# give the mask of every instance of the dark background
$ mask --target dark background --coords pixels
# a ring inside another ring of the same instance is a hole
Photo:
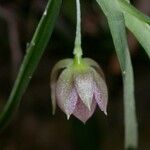
[[[92,58],[98,62],[104,70],[109,91],[108,117],[106,117],[98,108],[91,119],[85,125],[72,116],[69,121],[66,118],[65,114],[58,108],[55,116],[52,116],[51,111],[52,111],[51,104],[49,83],[50,73],[54,64],[61,59],[73,57],[72,52],[74,44],[75,32],[75,0],[64,0],[55,28],[50,41],[28,88],[23,97],[19,108],[12,121],[0,136],[0,150],[123,150],[124,131],[123,118],[122,80],[120,70],[116,56],[106,19],[95,0],[82,0],[82,46],[84,53],[84,57],[88,57]],[[30,41],[42,14],[48,0],[0,0],[0,110],[2,110],[6,102],[16,77],[20,65],[26,50],[27,43]],[[148,57],[143,49],[128,30],[128,39],[131,51],[135,80],[135,92],[137,111],[137,115],[139,126],[139,150],[150,150],[150,65]],[[136,7],[148,15],[150,14],[150,0],[138,0],[132,2]]]

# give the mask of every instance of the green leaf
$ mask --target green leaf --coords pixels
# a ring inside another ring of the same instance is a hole
[[[128,2],[124,0],[118,0],[119,3],[121,7],[121,11],[122,10],[127,13],[128,13],[142,21],[146,23],[150,24],[150,17],[148,16],[147,16],[133,6]]]
[[[140,13],[136,12],[136,10],[132,7],[131,6],[130,11],[127,10],[128,8],[124,6],[125,7],[122,7],[122,11],[124,12],[125,22],[126,25],[128,29],[132,32],[143,47],[148,55],[150,59],[150,41],[149,43],[150,35],[150,25],[147,23],[150,23],[150,20],[148,16],[143,17]],[[122,4],[124,3],[118,3],[122,6],[123,6]],[[118,0],[122,2],[124,0]],[[127,0],[126,4],[127,3],[130,1]]]
[[[3,111],[0,114],[0,130],[2,131],[12,117],[15,111],[19,105],[22,97],[26,89],[35,70],[38,64],[43,53],[51,35],[55,24],[55,22],[59,12],[62,0],[49,0],[45,10],[38,26],[36,30],[32,40],[27,49],[27,51],[16,80],[9,98],[8,101],[5,106]]]
[[[124,16],[121,10],[120,9],[119,3],[115,0],[111,1],[112,0],[97,0],[98,3],[101,7],[108,20],[108,22],[113,39],[115,47],[120,64],[122,72],[123,79],[124,93],[124,111],[125,135],[125,148],[127,149],[131,147],[132,148],[137,148],[138,143],[137,142],[138,135],[137,132],[137,125],[135,108],[134,91],[134,81],[133,72],[129,50],[127,42],[126,32],[125,27],[125,23]]]
[[[131,32],[132,32],[140,43],[142,45],[149,57],[150,59],[150,25],[146,24],[148,23],[143,22],[137,18],[129,14],[125,13],[125,19],[126,25]]]

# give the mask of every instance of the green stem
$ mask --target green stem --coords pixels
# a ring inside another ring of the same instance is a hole
[[[80,60],[82,55],[81,40],[81,11],[80,4],[80,0],[76,0],[76,7],[77,17],[76,32],[75,43],[74,50],[75,60],[78,62],[76,63],[80,63]]]
[[[32,40],[27,49],[27,52],[24,59],[20,69],[16,80],[12,90],[9,98],[3,110],[0,114],[0,131],[6,127],[13,115],[15,111],[18,107],[20,103],[22,97],[28,85],[37,66],[41,58],[47,44],[51,36],[60,8],[62,0],[49,0],[46,8],[41,19],[37,28],[32,39]]]

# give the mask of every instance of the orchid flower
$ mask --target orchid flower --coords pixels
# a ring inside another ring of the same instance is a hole
[[[107,87],[105,81],[104,75],[102,70],[97,63],[93,60],[89,58],[82,58],[80,64],[76,63],[73,59],[65,59],[58,62],[54,67],[52,71],[51,78],[51,95],[53,111],[53,115],[55,113],[56,105],[57,104],[63,112],[67,115],[67,119],[69,119],[71,115],[73,115],[84,123],[92,116],[95,110],[97,105],[99,106],[100,110],[104,112],[105,115],[107,115],[107,106],[108,96]]]

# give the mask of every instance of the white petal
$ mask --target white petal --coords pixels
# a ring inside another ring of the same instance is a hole
[[[85,63],[86,63],[92,67],[104,78],[105,78],[104,74],[101,68],[97,62],[90,58],[85,58],[83,59]]]

